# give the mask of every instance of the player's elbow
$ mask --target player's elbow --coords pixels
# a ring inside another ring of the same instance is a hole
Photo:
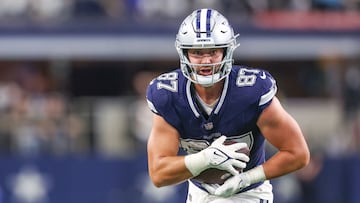
[[[164,185],[160,180],[156,179],[152,179],[154,178],[151,179],[154,186],[158,188],[165,186]]]
[[[298,165],[297,169],[300,169],[308,165],[310,161],[310,153],[308,149],[305,149],[298,151],[296,157],[297,163],[297,167]]]
[[[165,180],[158,174],[154,173],[150,173],[150,178],[154,186],[158,188],[162,187],[167,185]]]

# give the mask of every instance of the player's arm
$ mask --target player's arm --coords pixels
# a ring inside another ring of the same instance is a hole
[[[237,143],[230,145],[225,144],[226,137],[222,136],[214,141],[210,146],[196,153],[184,156],[177,156],[179,144],[179,135],[177,130],[170,125],[160,116],[154,114],[154,120],[153,125],[148,142],[148,155],[149,173],[154,185],[159,187],[178,183],[198,175],[203,171],[209,168],[217,168],[223,170],[225,170],[234,175],[238,174],[238,171],[234,168],[245,168],[249,158],[247,155],[238,151],[247,147],[247,143]]]
[[[309,149],[298,124],[292,116],[285,111],[276,97],[274,97],[270,105],[265,109],[264,109],[259,118],[257,124],[265,138],[275,147],[278,149],[278,152],[263,164],[264,173],[267,179],[275,178],[297,170],[307,165],[309,161],[310,157]]]
[[[174,184],[179,183],[193,176],[186,167],[184,161],[184,156],[177,156],[178,151],[179,147],[179,135],[178,131],[165,121],[160,115],[154,114],[153,119],[153,124],[149,139],[147,144],[148,156],[148,168],[150,177],[152,181],[155,186],[160,187]]]
[[[296,121],[284,110],[276,97],[273,97],[270,105],[265,109],[264,109],[259,118],[257,124],[263,134],[270,143],[278,149],[278,152],[263,164],[238,175],[234,176],[226,181],[222,186],[215,188],[207,187],[208,191],[212,194],[225,197],[228,197],[234,194],[238,191],[252,184],[269,179],[275,178],[289,173],[299,169],[308,164],[310,157],[309,151],[307,145],[300,129]]]

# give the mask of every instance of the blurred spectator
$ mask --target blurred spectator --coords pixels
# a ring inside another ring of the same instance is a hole
[[[31,18],[36,21],[42,21],[40,22],[47,21],[53,23],[60,20],[70,17],[71,9],[70,10],[71,2],[73,0],[26,0],[29,1],[29,6],[28,8]]]
[[[342,10],[344,8],[343,1],[344,0],[312,0],[313,9],[318,10]]]
[[[344,101],[345,118],[347,121],[356,119],[358,115],[360,107],[360,67],[359,67],[354,64],[352,65],[346,69],[344,81],[344,87],[343,91]]]
[[[129,109],[129,114],[131,117],[132,123],[131,121],[129,129],[133,132],[131,132],[135,139],[136,139],[140,149],[142,148],[145,149],[146,144],[150,131],[152,123],[152,114],[150,110],[149,112],[148,106],[146,100],[146,88],[150,81],[156,77],[161,74],[156,72],[146,71],[140,71],[134,76],[133,81],[133,85],[135,92],[135,97]]]
[[[323,70],[318,67],[305,67],[300,70],[300,71],[298,75],[298,78],[304,90],[307,97],[320,97],[324,96],[325,90],[324,92],[325,86],[325,75]]]
[[[0,145],[2,153],[12,153],[26,156],[49,155],[61,155],[81,153],[85,149],[86,141],[84,138],[86,132],[84,124],[80,117],[69,111],[69,103],[64,95],[56,91],[56,87],[51,76],[47,70],[38,67],[34,67],[29,63],[19,63],[11,68],[2,69],[1,73],[0,84]]]
[[[148,19],[148,18],[165,20],[168,18],[175,18],[184,15],[184,14],[188,8],[188,1],[181,1],[181,3],[178,2],[180,1],[174,0],[137,0],[137,8],[138,12],[137,13],[142,20]]]
[[[325,56],[319,58],[319,68],[323,70],[324,74],[325,85],[325,89],[326,95],[330,96],[330,98],[334,98],[338,100],[342,99],[341,98],[342,86],[341,78],[342,80],[342,70],[344,67],[344,58],[339,55],[323,55]]]
[[[103,7],[106,14],[110,19],[123,20],[129,19],[129,17],[128,16],[132,14],[130,14],[131,12],[129,7],[128,9],[125,1],[127,0],[99,0],[99,2]]]
[[[221,10],[222,5],[228,2],[230,0],[225,1],[209,0],[197,0],[193,1],[189,1],[191,8],[190,10],[195,10],[201,8],[218,8],[218,10]]]
[[[269,0],[268,3],[268,9],[271,10],[283,10],[306,11],[311,9],[311,0],[289,0],[291,1],[283,0]]]
[[[41,126],[43,120],[39,118],[41,118],[43,113],[40,108],[44,105],[43,97],[31,97],[24,92],[22,98],[19,100],[11,111],[10,124],[13,143],[13,150],[15,153],[19,153],[23,155],[38,155],[46,152],[46,147],[50,147],[47,143],[47,138],[41,130]]]
[[[3,17],[22,17],[25,15],[29,0],[1,0],[0,3],[0,18]]]
[[[10,153],[11,151],[12,137],[10,127],[13,123],[9,120],[10,116],[11,111],[19,100],[21,99],[22,95],[22,91],[17,84],[13,83],[9,83],[3,82],[0,85],[0,140],[0,147],[1,153]]]
[[[344,2],[346,10],[353,11],[360,11],[360,0],[344,0]]]
[[[102,4],[97,0],[76,0],[74,1],[73,10],[73,14],[72,14],[74,18],[79,18],[96,19],[100,19],[107,16],[104,8]]]
[[[54,93],[39,95],[34,95],[24,92],[25,94],[12,111],[11,122],[11,133],[13,136],[13,151],[22,155],[30,156],[33,155],[59,155],[71,153],[69,145],[72,141],[72,138],[69,133],[69,123],[67,122],[66,105],[65,99],[61,95]]]
[[[250,2],[252,1],[244,0],[246,1],[228,0],[224,0],[226,1],[222,1],[223,11],[225,14],[226,12],[230,19],[231,18],[236,19],[240,17],[248,17],[252,15],[255,9],[258,10],[262,10],[260,9],[259,9],[259,5],[262,5],[258,3],[260,1],[256,1],[256,2],[252,4]],[[256,5],[256,6],[254,9],[253,6]]]

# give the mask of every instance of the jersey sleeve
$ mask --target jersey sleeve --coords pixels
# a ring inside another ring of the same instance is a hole
[[[147,88],[146,97],[149,109],[154,113],[162,117],[171,125],[176,128],[179,128],[181,122],[178,116],[177,108],[176,110],[175,105],[176,96],[178,92],[177,85],[177,80],[173,79],[169,80],[163,79],[158,78],[165,75],[157,77],[151,81]],[[172,76],[176,75],[173,71]]]
[[[147,88],[146,97],[149,109],[154,113],[160,115],[161,117],[163,113],[163,109],[167,108],[166,107],[166,104],[169,103],[169,99],[167,96],[166,92],[162,91],[157,89],[157,80],[155,77],[150,83]]]
[[[277,91],[277,87],[275,79],[272,76],[269,72],[262,70],[259,72],[258,79],[258,85],[260,96],[259,103],[258,103],[260,110],[262,110],[266,108],[271,102],[274,96],[276,95]]]

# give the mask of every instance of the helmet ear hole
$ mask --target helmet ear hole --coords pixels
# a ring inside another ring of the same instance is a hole
[[[182,51],[183,55],[186,59],[188,62],[189,60],[188,53],[188,49],[183,49]],[[193,71],[189,64],[186,64],[185,67],[187,71],[189,74],[193,72]]]
[[[182,52],[184,56],[188,59],[189,59],[188,56],[188,49],[183,49]]]
[[[228,48],[223,48],[223,58],[224,60],[227,55],[227,52]]]
[[[192,73],[193,71],[189,65],[186,65],[186,70],[187,68],[188,73]]]

